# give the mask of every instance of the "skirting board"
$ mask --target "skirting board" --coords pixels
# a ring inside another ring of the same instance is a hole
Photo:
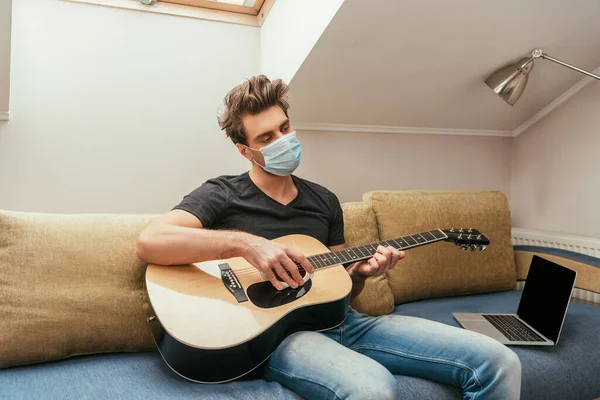
[[[575,236],[519,229],[516,228],[512,230],[512,237],[513,245],[526,246],[537,246],[567,250],[597,258],[600,258],[600,239]],[[577,288],[573,290],[573,298],[594,303],[600,303],[600,294]],[[522,290],[524,286],[525,282],[521,281],[517,283],[517,289]]]

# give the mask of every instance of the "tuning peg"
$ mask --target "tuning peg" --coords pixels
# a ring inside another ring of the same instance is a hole
[[[482,250],[482,252],[486,250],[487,246],[485,245],[480,245],[479,248],[481,252]]]
[[[478,248],[479,247],[475,244],[471,244],[470,247],[472,252],[475,252]]]
[[[462,251],[466,251],[468,250],[468,246],[464,244],[461,244],[460,246],[460,250]]]

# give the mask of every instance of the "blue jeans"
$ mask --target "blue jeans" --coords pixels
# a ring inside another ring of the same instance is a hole
[[[313,332],[298,332],[286,338],[278,347],[270,359],[265,379],[276,381],[307,399],[398,399],[400,395],[393,374],[415,376],[459,387],[465,399],[507,400],[520,398],[521,364],[516,354],[502,344],[484,335],[424,319],[395,315],[372,317],[350,309],[344,323],[338,328],[321,333]]]

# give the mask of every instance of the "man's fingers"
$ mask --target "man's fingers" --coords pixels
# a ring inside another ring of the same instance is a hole
[[[268,267],[266,271],[264,271],[264,272],[268,279],[276,289],[281,290],[283,289],[283,286],[276,277],[272,270],[269,268]]]
[[[296,288],[298,285],[288,274],[285,268],[279,263],[272,267],[279,277],[285,281],[288,285],[294,288]]]
[[[299,285],[303,285],[304,283],[301,275],[300,274],[296,265],[286,254],[280,261],[282,265],[291,275],[295,282]]]
[[[377,249],[377,253],[378,253],[385,256],[386,258],[390,259],[392,255],[392,249],[390,246],[386,247],[380,245]]]
[[[377,262],[380,266],[385,264],[388,260],[388,258],[382,254],[378,253],[375,253],[373,257]]]
[[[309,273],[314,273],[314,268],[303,254],[291,248],[286,248],[286,252],[291,259],[296,261],[300,263],[305,270]]]
[[[389,269],[394,269],[399,260],[401,260],[404,256],[404,252],[393,249],[392,252],[392,260]]]
[[[379,268],[379,265],[377,261],[373,258],[372,258],[367,261],[367,263],[369,268],[365,272],[366,275],[372,275],[376,274]]]

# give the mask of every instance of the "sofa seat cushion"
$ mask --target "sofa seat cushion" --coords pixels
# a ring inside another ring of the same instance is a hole
[[[27,400],[35,398],[54,399],[114,399],[142,400],[160,399],[249,400],[264,399],[275,400],[302,399],[298,395],[275,382],[260,380],[233,382],[219,385],[207,385],[192,383],[176,375],[162,360],[157,351],[149,352],[101,354],[75,357],[69,359],[26,366],[16,367],[0,370],[1,397],[13,400]],[[396,377],[403,399],[416,400],[425,398],[434,399],[460,398],[460,393],[457,389],[418,378],[406,377]]]
[[[188,398],[217,399],[296,399],[301,398],[276,383],[259,380],[229,383],[220,385],[203,385],[191,383],[181,378],[168,368],[156,351],[151,352],[108,354],[75,357],[70,359],[0,370],[0,385],[3,395],[11,399],[50,398],[73,399],[116,398],[139,399]],[[597,375],[600,370],[600,335],[600,307],[581,303],[571,303],[559,344],[554,347],[541,348],[511,347],[520,358],[523,366],[522,399],[591,399],[600,396],[600,380]],[[425,318],[456,326],[451,312],[515,312],[520,296],[518,290],[498,293],[428,300],[404,304],[396,307],[394,313]],[[414,377],[396,376],[402,399],[461,399],[461,392],[456,388]]]
[[[521,360],[523,373],[522,382],[522,399],[592,399],[600,396],[600,305],[571,301],[558,344],[551,347],[510,346]],[[428,300],[398,305],[393,314],[421,317],[455,326],[460,326],[452,316],[452,312],[470,312],[515,313],[522,293],[515,290],[497,293]]]

